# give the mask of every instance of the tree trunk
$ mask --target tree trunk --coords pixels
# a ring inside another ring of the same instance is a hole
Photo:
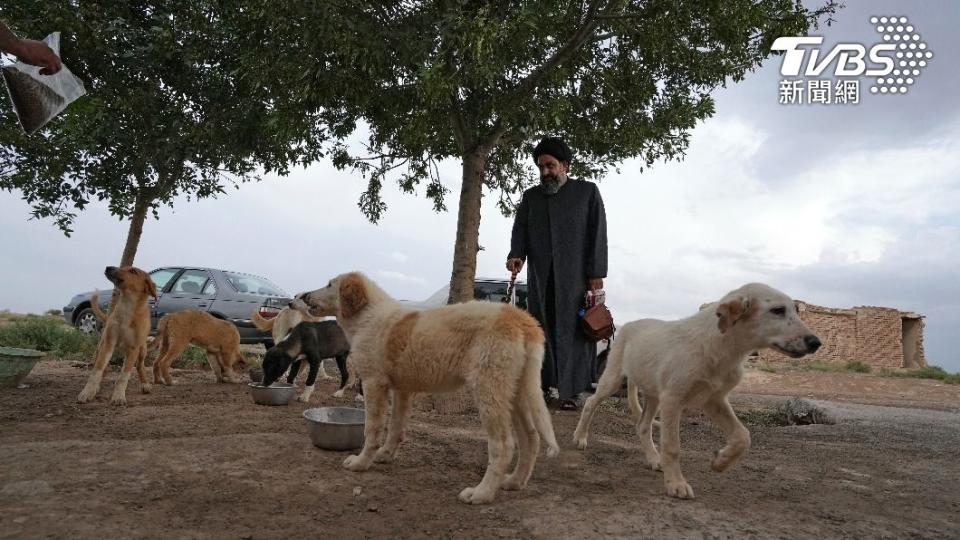
[[[474,296],[474,280],[476,272],[476,261],[479,248],[479,231],[481,215],[482,185],[484,168],[489,155],[488,151],[481,146],[468,151],[463,158],[462,188],[460,197],[457,229],[448,304],[470,301]]]
[[[142,188],[137,195],[134,211],[131,217],[127,238],[119,266],[129,266],[133,264],[138,247],[140,241],[147,212],[152,201],[149,195],[147,195]]]
[[[146,215],[152,201],[152,198],[147,189],[139,188],[136,200],[133,214],[131,215],[129,228],[125,246],[121,257],[120,266],[129,266],[133,264],[141,237]],[[107,312],[112,312],[119,295],[112,295]]]
[[[468,151],[463,157],[463,179],[460,199],[453,265],[448,300],[450,304],[468,301],[474,299],[474,282],[479,241],[483,171],[490,151],[480,147]],[[441,414],[463,414],[475,409],[474,398],[466,388],[453,393],[435,394],[428,396],[423,400],[427,408]]]

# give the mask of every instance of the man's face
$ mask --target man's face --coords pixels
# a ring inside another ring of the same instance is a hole
[[[553,156],[546,154],[542,154],[537,160],[537,164],[541,177],[541,181],[549,194],[556,193],[559,189],[561,176],[566,175],[569,165],[567,162],[559,161]]]

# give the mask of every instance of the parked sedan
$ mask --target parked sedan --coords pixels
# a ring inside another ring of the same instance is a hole
[[[512,298],[508,297],[509,280],[497,278],[476,278],[474,282],[474,299],[503,303],[511,303],[522,309],[527,309],[527,284],[522,281],[517,281],[514,289]],[[400,300],[400,302],[410,306],[425,309],[446,305],[449,294],[449,284],[442,287],[425,300],[419,301]]]
[[[239,330],[242,343],[263,343],[269,347],[272,343],[269,332],[263,332],[256,328],[251,319],[251,313],[256,309],[263,316],[268,318],[274,316],[291,301],[288,294],[265,278],[243,273],[196,267],[162,267],[149,272],[159,294],[159,300],[149,299],[152,331],[155,331],[159,319],[165,314],[188,309],[204,310],[219,318],[232,322]],[[63,309],[63,318],[87,334],[98,329],[98,322],[90,306],[93,291],[75,295]],[[99,291],[99,306],[104,310],[108,307],[112,294],[112,288]]]

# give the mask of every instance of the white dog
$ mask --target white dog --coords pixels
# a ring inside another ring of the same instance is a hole
[[[655,470],[663,470],[667,495],[681,498],[694,498],[694,492],[681,473],[679,457],[680,445],[679,426],[684,409],[699,407],[721,427],[727,439],[726,446],[717,451],[711,465],[714,471],[723,472],[736,463],[750,446],[750,434],[735,415],[727,396],[742,378],[742,362],[750,352],[769,347],[796,358],[815,352],[822,343],[799,318],[794,302],[786,295],[766,285],[753,283],[730,292],[718,303],[710,304],[691,317],[675,321],[648,319],[631,322],[621,327],[594,396],[587,399],[573,439],[580,449],[586,448],[590,423],[600,402],[618,390],[623,377],[627,377],[629,403],[635,417],[642,450],[649,466]],[[661,412],[661,457],[652,441],[652,427],[658,408]],[[645,404],[641,411],[637,396],[637,386],[642,388]]]
[[[545,336],[536,321],[527,313],[511,305],[476,301],[420,311],[400,304],[362,274],[354,272],[335,277],[326,287],[297,296],[316,314],[335,314],[351,345],[350,360],[362,382],[366,403],[365,441],[361,454],[347,457],[343,466],[352,471],[365,471],[376,461],[391,461],[402,438],[414,393],[452,391],[465,385],[472,391],[488,438],[488,466],[480,485],[463,489],[459,496],[461,501],[475,504],[491,502],[499,489],[521,489],[526,486],[535,465],[542,436],[546,443],[548,457],[559,452],[549,414],[540,389],[540,376]],[[390,391],[393,395],[391,419],[385,442],[381,444]],[[518,448],[518,459],[513,472],[506,476],[514,449],[514,441]]]

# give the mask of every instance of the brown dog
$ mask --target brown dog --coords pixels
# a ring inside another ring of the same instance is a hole
[[[240,382],[234,369],[242,369],[246,364],[239,349],[240,337],[237,328],[231,323],[199,310],[186,310],[165,315],[158,323],[156,338],[150,348],[160,348],[159,355],[153,365],[154,384],[174,385],[170,372],[170,367],[174,359],[190,344],[203,348],[206,352],[208,360],[218,382]]]
[[[115,405],[126,404],[126,388],[133,369],[137,369],[142,392],[149,393],[151,387],[146,375],[144,364],[146,353],[146,339],[150,330],[150,316],[147,299],[150,295],[157,299],[157,290],[150,276],[143,270],[130,266],[119,268],[110,266],[105,268],[105,275],[115,286],[113,294],[116,298],[115,306],[108,316],[103,314],[98,307],[96,294],[91,300],[91,305],[98,317],[106,320],[98,346],[94,368],[85,386],[78,396],[78,402],[86,403],[96,396],[107,364],[116,348],[120,348],[126,353],[122,371],[116,383],[111,401]]]

